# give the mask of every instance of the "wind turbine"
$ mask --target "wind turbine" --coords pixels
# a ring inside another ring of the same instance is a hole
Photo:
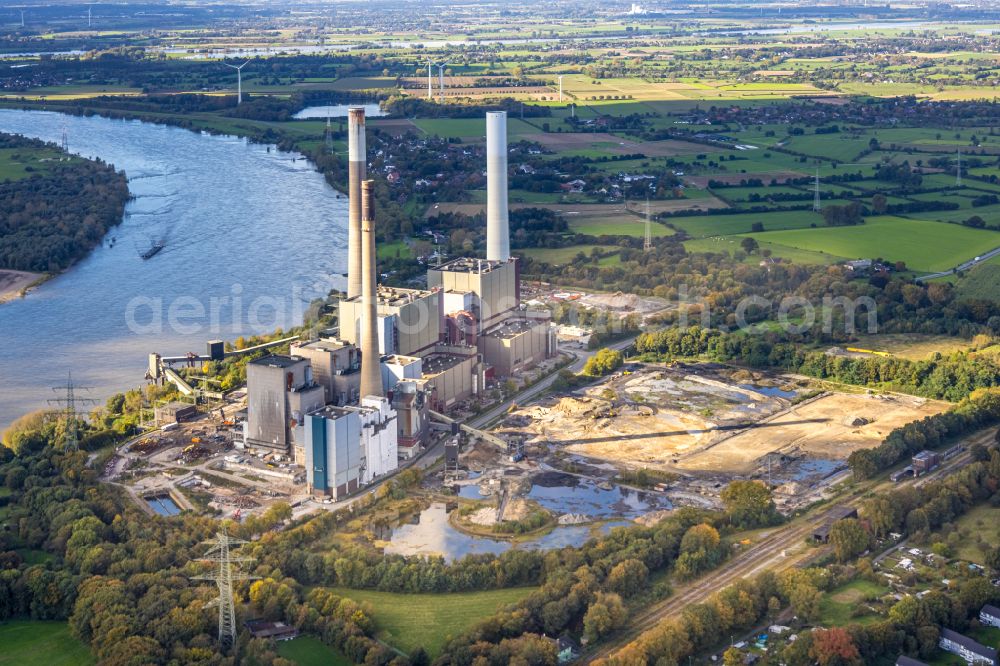
[[[427,63],[427,68],[428,72],[427,77],[427,97],[429,100],[433,97],[432,74],[432,64],[429,60]]]
[[[238,105],[242,104],[242,94],[241,75],[241,71],[243,67],[252,61],[248,60],[242,64],[238,66],[227,63],[222,63],[226,65],[226,66],[236,70],[238,77]]]
[[[88,17],[87,15],[88,21],[88,28],[89,30],[92,26],[92,16],[91,12],[92,8],[88,5]]]
[[[559,75],[558,77],[559,89],[559,102],[563,102],[563,81],[564,75]]]
[[[444,95],[444,70],[448,63],[438,63],[439,92],[440,96],[443,97]]]

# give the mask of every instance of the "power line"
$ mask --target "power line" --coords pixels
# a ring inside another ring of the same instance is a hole
[[[219,617],[218,638],[221,650],[225,651],[231,648],[235,643],[237,631],[236,626],[236,615],[233,588],[234,581],[254,580],[258,578],[244,572],[238,568],[239,564],[252,562],[252,558],[243,557],[233,554],[233,547],[249,542],[230,537],[223,526],[223,531],[216,534],[216,538],[210,542],[213,546],[198,561],[207,562],[217,565],[217,569],[209,574],[193,577],[194,580],[210,580],[216,582],[220,595],[208,606],[217,605],[219,609]]]
[[[81,390],[88,391],[92,388],[73,384],[71,370],[68,374],[67,385],[52,387],[53,392],[65,391],[65,397],[49,399],[47,403],[61,406],[65,422],[64,443],[64,450],[73,451],[78,449],[78,404],[96,404],[100,401],[95,399],[77,396],[77,391]]]

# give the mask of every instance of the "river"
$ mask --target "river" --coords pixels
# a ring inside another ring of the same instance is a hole
[[[303,156],[229,136],[215,136],[163,125],[32,111],[0,110],[0,131],[60,142],[65,126],[70,152],[105,160],[126,171],[132,196],[122,225],[112,229],[104,243],[76,266],[19,300],[0,305],[0,431],[21,413],[46,406],[53,387],[66,384],[69,370],[75,383],[93,388],[80,394],[98,399],[143,383],[148,352],[179,356],[189,351],[204,353],[206,340],[232,338],[299,324],[309,301],[344,283],[347,203]],[[146,261],[138,255],[162,238],[166,248]]]

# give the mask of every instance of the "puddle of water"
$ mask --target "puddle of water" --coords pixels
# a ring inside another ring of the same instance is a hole
[[[788,399],[792,399],[797,396],[797,391],[792,391],[784,390],[778,387],[764,386],[753,384],[738,384],[740,388],[756,392],[767,396]]]
[[[382,111],[377,103],[367,103],[365,104],[345,104],[314,106],[305,107],[293,116],[294,119],[313,119],[338,118],[347,117],[349,108],[353,106],[362,106],[365,110],[365,117],[378,117],[387,115]]]
[[[162,495],[145,498],[147,503],[153,510],[157,514],[163,516],[171,516],[179,514],[181,511],[180,507],[167,495]]]
[[[772,474],[772,482],[781,483],[790,481],[799,482],[811,479],[822,479],[846,467],[846,463],[841,460],[837,460],[814,458],[807,458],[789,463],[786,467],[776,471]]]

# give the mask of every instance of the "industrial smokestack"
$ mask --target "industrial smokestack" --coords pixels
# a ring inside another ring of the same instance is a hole
[[[510,257],[509,240],[507,154],[507,130],[506,125],[507,115],[505,111],[486,113],[487,148],[487,260],[507,261]]]
[[[348,111],[349,173],[349,185],[348,189],[349,203],[348,254],[348,281],[347,294],[348,298],[360,296],[362,287],[362,204],[361,183],[366,177],[366,160],[365,113],[363,107],[351,107]]]
[[[360,184],[361,196],[361,253],[362,257],[361,282],[362,315],[361,319],[360,346],[362,357],[360,396],[384,396],[380,363],[379,342],[377,328],[377,283],[375,237],[375,225],[373,211],[373,180],[365,180]]]

